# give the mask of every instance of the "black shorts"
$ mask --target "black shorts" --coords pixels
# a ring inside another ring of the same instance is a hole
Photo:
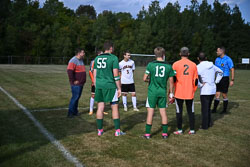
[[[229,78],[227,75],[226,77],[222,77],[221,81],[217,84],[216,85],[216,92],[228,93],[226,92],[228,92],[229,84]]]
[[[122,84],[121,89],[122,92],[125,93],[131,93],[135,92],[135,87],[134,83],[130,84]]]
[[[95,94],[95,86],[93,86],[95,85],[91,86],[91,93],[94,94]]]

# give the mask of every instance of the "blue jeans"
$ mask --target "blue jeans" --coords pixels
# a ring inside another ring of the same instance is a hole
[[[78,102],[81,96],[82,92],[83,86],[74,86],[76,85],[72,86],[71,85],[72,97],[70,101],[68,113],[68,117],[69,116],[77,115],[78,113]]]

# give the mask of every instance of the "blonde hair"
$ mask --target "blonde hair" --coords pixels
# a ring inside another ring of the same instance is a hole
[[[154,53],[156,57],[163,57],[165,54],[165,49],[161,47],[157,47],[154,49]]]

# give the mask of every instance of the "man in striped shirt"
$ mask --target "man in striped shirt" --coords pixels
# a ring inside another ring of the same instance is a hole
[[[83,49],[76,49],[76,55],[72,58],[70,60],[68,64],[67,71],[71,87],[72,97],[70,101],[68,113],[67,117],[72,118],[75,116],[78,116],[78,102],[81,96],[83,87],[86,81],[86,73],[85,66],[83,60],[85,53]]]

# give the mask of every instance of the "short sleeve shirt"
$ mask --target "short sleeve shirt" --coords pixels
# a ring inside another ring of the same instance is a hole
[[[124,84],[130,84],[134,83],[133,74],[134,69],[135,71],[135,64],[133,60],[129,59],[127,62],[123,60],[119,63],[119,69],[121,73],[121,83]]]
[[[162,97],[166,97],[167,83],[168,78],[171,77],[175,76],[175,73],[171,66],[165,62],[161,61],[155,61],[151,62],[147,65],[146,72],[144,72],[150,76],[150,80],[148,88],[148,96]]]
[[[188,59],[181,59],[173,64],[173,70],[175,70],[176,74],[175,93],[175,97],[181,99],[192,99],[194,98],[194,94],[197,88],[197,87],[195,84],[195,80],[199,78],[198,77],[197,67],[195,63]]]
[[[113,74],[113,69],[119,69],[119,66],[118,59],[115,55],[111,54],[108,54],[104,53],[106,54],[101,54],[95,58],[94,65],[94,69],[96,69],[96,89],[111,89],[116,88],[116,86]]]
[[[217,57],[215,61],[215,65],[223,71],[223,76],[230,76],[230,69],[235,67],[234,66],[232,59],[228,56],[226,55],[225,54],[223,58],[219,57]]]

